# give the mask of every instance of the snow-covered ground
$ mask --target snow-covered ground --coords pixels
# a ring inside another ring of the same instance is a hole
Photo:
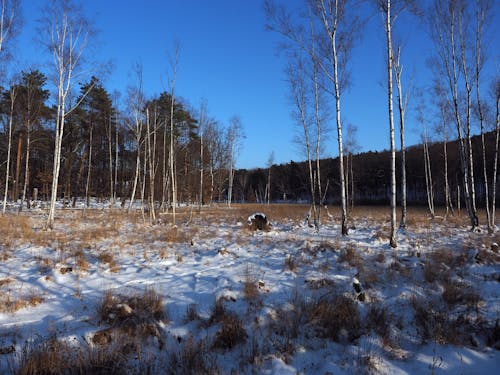
[[[44,211],[37,210],[0,216],[0,373],[30,373],[28,369],[48,363],[57,371],[107,373],[171,373],[344,374],[367,373],[394,374],[494,374],[500,367],[500,270],[499,235],[490,235],[486,231],[471,233],[462,219],[430,220],[419,212],[410,217],[407,231],[398,233],[398,249],[388,247],[388,216],[371,209],[357,209],[349,236],[342,239],[336,215],[325,219],[318,233],[304,223],[307,207],[247,206],[180,210],[177,228],[169,226],[170,215],[160,215],[160,224],[150,226],[139,213],[130,214],[103,206],[97,210],[58,210],[54,231],[44,231]],[[246,221],[251,213],[262,211],[273,222],[270,231],[251,231]],[[84,361],[93,364],[83,369]]]

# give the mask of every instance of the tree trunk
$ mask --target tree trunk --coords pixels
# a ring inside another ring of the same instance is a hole
[[[87,175],[85,191],[85,199],[84,214],[86,209],[90,206],[90,202],[89,193],[90,182],[92,163],[93,140],[93,125],[92,123],[90,127],[89,140],[89,153],[88,162]]]
[[[13,128],[14,106],[16,94],[15,87],[14,89],[11,84],[10,95],[10,109],[9,120],[8,141],[7,154],[6,169],[5,186],[3,204],[2,213],[5,214],[6,210],[8,192],[9,188],[10,162],[11,154],[12,134]]]
[[[425,178],[426,184],[427,201],[430,214],[433,219],[435,217],[434,202],[434,198],[432,176],[431,166],[428,146],[427,135],[424,129],[424,140],[423,149]]]
[[[113,174],[113,161],[112,140],[112,117],[110,113],[108,123],[109,132],[108,130],[108,145],[109,163],[110,195],[110,199],[111,205],[115,203],[114,199],[115,195],[114,193]]]
[[[391,172],[390,181],[390,185],[391,199],[390,197],[391,215],[390,244],[392,248],[397,248],[396,233],[396,163],[395,140],[395,133],[393,115],[393,77],[392,79],[393,63],[392,34],[391,0],[386,0],[385,18],[386,25],[385,25],[387,41],[387,61],[388,83],[388,112],[389,120],[390,142],[390,150],[391,154],[390,161],[390,168]]]
[[[19,180],[20,176],[21,164],[22,147],[23,139],[22,132],[20,132],[18,136],[17,150],[16,159],[16,165],[15,176],[13,194],[12,200],[15,204],[16,203],[19,197]]]
[[[30,152],[31,128],[31,125],[29,119],[26,126],[26,143],[25,166],[25,173],[24,178],[23,191],[21,203],[19,207],[20,212],[24,203],[26,200],[27,209],[30,209],[30,198],[26,196],[29,191],[29,182],[30,172],[29,168]]]
[[[491,220],[490,226],[496,231],[496,220],[495,216],[496,204],[496,191],[498,176],[498,156],[499,152],[500,132],[500,83],[498,81],[496,91],[496,118],[495,129],[496,133],[495,146],[494,161],[493,170],[492,193],[492,207],[490,220]]]
[[[404,98],[402,89],[401,76],[403,68],[401,64],[400,55],[401,48],[399,46],[397,56],[394,66],[394,70],[396,75],[396,79],[398,94],[398,105],[400,121],[400,133],[401,155],[401,202],[402,208],[401,213],[400,228],[405,229],[406,227],[407,205],[407,191],[406,168],[406,158],[405,135],[405,118],[406,104]]]

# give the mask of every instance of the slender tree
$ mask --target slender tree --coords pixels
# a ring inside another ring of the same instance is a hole
[[[315,13],[321,21],[327,38],[325,57],[328,64],[320,64],[325,75],[331,83],[333,88],[332,92],[335,102],[335,119],[337,131],[337,139],[339,158],[339,173],[341,192],[341,235],[348,235],[347,216],[347,188],[344,170],[343,129],[341,111],[341,97],[343,90],[347,87],[348,73],[347,65],[350,57],[354,39],[359,34],[362,25],[357,17],[353,15],[355,12],[349,12],[349,8],[355,6],[354,2],[347,0],[313,0],[311,2]]]
[[[268,159],[267,163],[268,171],[268,175],[266,188],[267,204],[268,205],[270,204],[271,198],[271,172],[274,161],[275,156],[274,151],[272,151]]]
[[[174,58],[170,63],[172,72],[172,76],[170,84],[171,88],[171,92],[170,117],[170,135],[169,162],[170,178],[172,198],[171,202],[172,206],[172,224],[176,226],[176,217],[177,195],[177,183],[175,169],[174,130],[174,116],[175,94],[175,88],[180,49],[180,45],[177,43],[175,43],[174,48]]]
[[[70,105],[69,97],[74,81],[78,75],[78,70],[83,61],[83,54],[87,45],[90,34],[90,25],[81,8],[76,6],[71,0],[53,0],[43,11],[44,17],[41,21],[42,27],[41,35],[49,35],[50,40],[45,43],[49,51],[53,55],[56,75],[55,83],[57,91],[57,109],[55,129],[55,144],[52,183],[50,205],[46,228],[52,229],[54,224],[55,210],[58,188],[61,157],[61,152],[66,116],[79,106],[80,102]]]
[[[21,203],[18,210],[21,211],[25,201],[28,209],[30,208],[29,190],[30,172],[30,160],[31,150],[32,130],[33,126],[40,123],[42,119],[50,116],[48,107],[44,104],[49,96],[49,91],[43,88],[46,82],[46,78],[42,73],[37,70],[30,70],[32,71],[22,73],[22,83],[19,89],[19,96],[17,102],[19,105],[20,116],[24,125],[24,130],[26,134],[25,160],[23,189]]]
[[[143,113],[145,102],[142,85],[142,64],[136,64],[134,68],[134,72],[136,76],[137,82],[136,86],[128,88],[128,104],[129,110],[132,114],[132,118],[127,118],[126,125],[133,132],[136,148],[136,155],[134,179],[128,209],[129,213],[131,211],[135,198],[140,175],[141,161],[141,145],[143,138],[144,117]]]
[[[20,1],[18,0],[0,0],[0,58],[3,57],[6,48],[5,48],[9,41],[18,33],[21,19],[20,18],[20,13],[19,9]]]
[[[404,229],[406,228],[407,206],[407,188],[406,165],[405,129],[405,116],[408,103],[408,93],[403,94],[402,84],[401,79],[403,68],[401,61],[401,47],[398,45],[397,52],[397,56],[394,62],[394,70],[396,78],[399,115],[400,124],[399,128],[400,132],[401,162],[401,202],[402,208],[401,213],[400,228]]]
[[[393,23],[396,17],[391,14],[391,0],[377,0],[378,5],[382,12],[384,19],[384,26],[386,35],[387,61],[387,69],[388,77],[387,81],[388,107],[390,146],[391,155],[390,160],[390,169],[391,173],[390,178],[390,188],[391,194],[390,198],[391,214],[390,247],[397,248],[396,231],[396,159],[395,136],[393,113],[393,63],[394,61],[392,39],[392,29]]]
[[[226,133],[226,146],[228,158],[227,162],[228,174],[228,188],[227,201],[228,207],[231,207],[233,196],[233,187],[235,171],[235,166],[237,158],[241,145],[241,141],[244,137],[242,125],[241,121],[238,116],[233,116],[230,120],[229,126]]]
[[[466,54],[466,38],[463,30],[466,4],[463,0],[451,0],[441,1],[435,0],[431,9],[427,13],[429,17],[429,25],[437,57],[435,61],[436,72],[446,83],[447,90],[446,100],[452,110],[457,133],[460,159],[460,164],[463,195],[472,230],[478,226],[478,219],[475,207],[475,195],[473,189],[472,152],[470,140],[470,121],[471,87],[468,74]],[[461,101],[462,97],[466,97],[466,117],[464,121]],[[458,87],[462,84],[465,88],[466,94],[462,95]]]
[[[5,214],[6,210],[7,200],[9,188],[9,179],[10,167],[11,151],[12,137],[13,129],[14,109],[17,93],[17,84],[12,83],[8,92],[8,98],[10,110],[9,111],[8,139],[6,168],[4,196],[3,201],[2,214]]]

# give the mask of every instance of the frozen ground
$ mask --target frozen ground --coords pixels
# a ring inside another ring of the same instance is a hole
[[[44,214],[43,210],[0,216],[0,373],[29,373],[29,369],[47,366],[55,373],[129,373],[352,374],[361,373],[400,374],[494,374],[500,367],[500,274],[499,235],[469,232],[463,219],[430,220],[420,212],[411,213],[407,232],[400,232],[396,251],[387,246],[388,223],[386,215],[374,209],[357,209],[349,236],[342,239],[335,212],[330,220],[326,216],[318,234],[304,223],[306,207],[276,206],[240,206],[232,209],[222,208],[184,209],[178,219],[178,228],[171,228],[169,215],[160,215],[161,224],[149,226],[138,213],[131,214],[110,208],[87,210],[59,210],[54,231],[43,231]],[[247,216],[262,210],[274,224],[269,231],[254,231],[247,229]]]

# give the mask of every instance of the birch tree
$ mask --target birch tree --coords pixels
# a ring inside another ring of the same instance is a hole
[[[394,72],[396,76],[397,95],[399,114],[399,123],[401,155],[401,202],[402,208],[401,213],[400,228],[405,229],[406,227],[407,205],[407,189],[406,166],[405,128],[405,116],[408,103],[408,93],[404,94],[403,91],[401,78],[403,70],[403,66],[401,62],[401,47],[398,45],[396,58],[394,62]]]
[[[392,31],[392,27],[396,17],[391,14],[391,0],[376,0],[384,18],[384,26],[386,35],[387,61],[387,83],[389,130],[390,142],[390,169],[391,173],[390,178],[390,193],[391,218],[390,241],[390,245],[393,249],[397,247],[396,232],[396,161],[395,138],[395,134],[393,112],[393,58]]]
[[[333,95],[335,102],[335,118],[337,133],[337,141],[339,157],[339,174],[341,193],[341,235],[348,235],[347,216],[347,187],[345,178],[344,167],[343,132],[341,109],[341,99],[342,91],[347,87],[348,73],[348,64],[353,44],[354,39],[359,33],[362,26],[358,18],[354,16],[354,12],[349,12],[350,8],[355,6],[354,2],[347,0],[313,0],[311,3],[315,14],[319,17],[328,41],[325,45],[328,46],[324,53],[329,65],[320,64],[325,75],[332,85],[333,90],[329,90]]]
[[[271,197],[271,170],[274,163],[274,160],[275,156],[274,151],[272,151],[269,157],[267,162],[268,172],[268,176],[267,180],[266,189],[267,205],[271,204],[270,203]]]
[[[19,10],[20,0],[0,0],[0,60],[4,57],[7,43],[18,33],[20,22],[20,8]]]
[[[70,0],[53,0],[44,10],[44,17],[41,21],[43,35],[48,35],[51,39],[45,43],[49,51],[52,55],[56,74],[55,83],[57,92],[56,107],[55,141],[51,195],[49,211],[46,227],[51,230],[54,224],[55,206],[57,197],[63,135],[66,116],[78,107],[80,102],[73,104],[68,100],[75,81],[78,77],[83,60],[83,54],[87,46],[90,34],[90,26],[81,9]]]
[[[7,200],[9,188],[9,180],[11,152],[12,136],[13,129],[14,109],[17,93],[17,86],[15,83],[11,83],[8,95],[10,107],[9,113],[8,126],[8,137],[7,152],[6,169],[4,195],[3,201],[2,214],[5,214],[6,210]]]
[[[482,72],[486,58],[483,41],[485,28],[489,25],[488,24],[492,7],[492,1],[488,0],[476,0],[475,13],[475,35],[474,77],[474,81],[476,96],[476,108],[477,116],[479,121],[481,138],[482,152],[483,181],[485,193],[485,201],[486,219],[489,232],[494,232],[493,222],[491,219],[491,213],[494,208],[490,204],[490,191],[488,181],[488,176],[486,159],[485,130],[485,117],[483,101],[481,95],[481,82]],[[497,175],[493,175],[494,180]]]
[[[128,107],[132,117],[127,119],[125,123],[129,130],[133,133],[136,147],[136,157],[134,177],[128,210],[129,213],[132,208],[135,198],[137,187],[139,181],[141,166],[141,144],[143,139],[144,116],[143,112],[145,104],[145,100],[143,92],[142,81],[142,64],[136,64],[133,70],[137,81],[136,86],[130,87],[128,89]]]
[[[172,196],[171,205],[172,203],[172,223],[175,227],[176,223],[176,216],[177,194],[177,185],[175,169],[174,129],[174,116],[175,94],[175,88],[180,49],[180,45],[177,43],[175,43],[174,48],[174,58],[170,63],[172,72],[171,83],[170,81],[171,95],[170,118],[170,137],[169,160],[170,179]]]
[[[435,0],[432,7],[428,12],[431,35],[435,46],[436,60],[436,73],[445,81],[446,89],[446,100],[452,111],[455,124],[459,148],[462,191],[472,230],[478,226],[478,219],[475,206],[475,198],[474,187],[472,151],[470,140],[470,121],[471,87],[468,74],[465,30],[463,30],[466,4],[463,0],[451,0],[441,1]],[[464,120],[462,111],[461,100],[463,93],[458,86],[463,86],[466,92],[466,115]]]
[[[500,77],[497,77],[493,84],[493,96],[495,103],[496,110],[495,123],[495,144],[494,159],[493,170],[492,193],[492,207],[490,219],[491,221],[490,226],[496,231],[496,220],[495,216],[496,204],[496,191],[498,176],[498,156],[499,152],[500,132]]]
[[[227,201],[228,207],[231,207],[233,190],[233,185],[235,172],[235,168],[236,162],[240,149],[241,145],[241,141],[244,137],[243,129],[241,121],[239,117],[233,116],[230,120],[228,128],[226,134],[226,143],[228,159],[227,161],[228,171],[228,186]]]

